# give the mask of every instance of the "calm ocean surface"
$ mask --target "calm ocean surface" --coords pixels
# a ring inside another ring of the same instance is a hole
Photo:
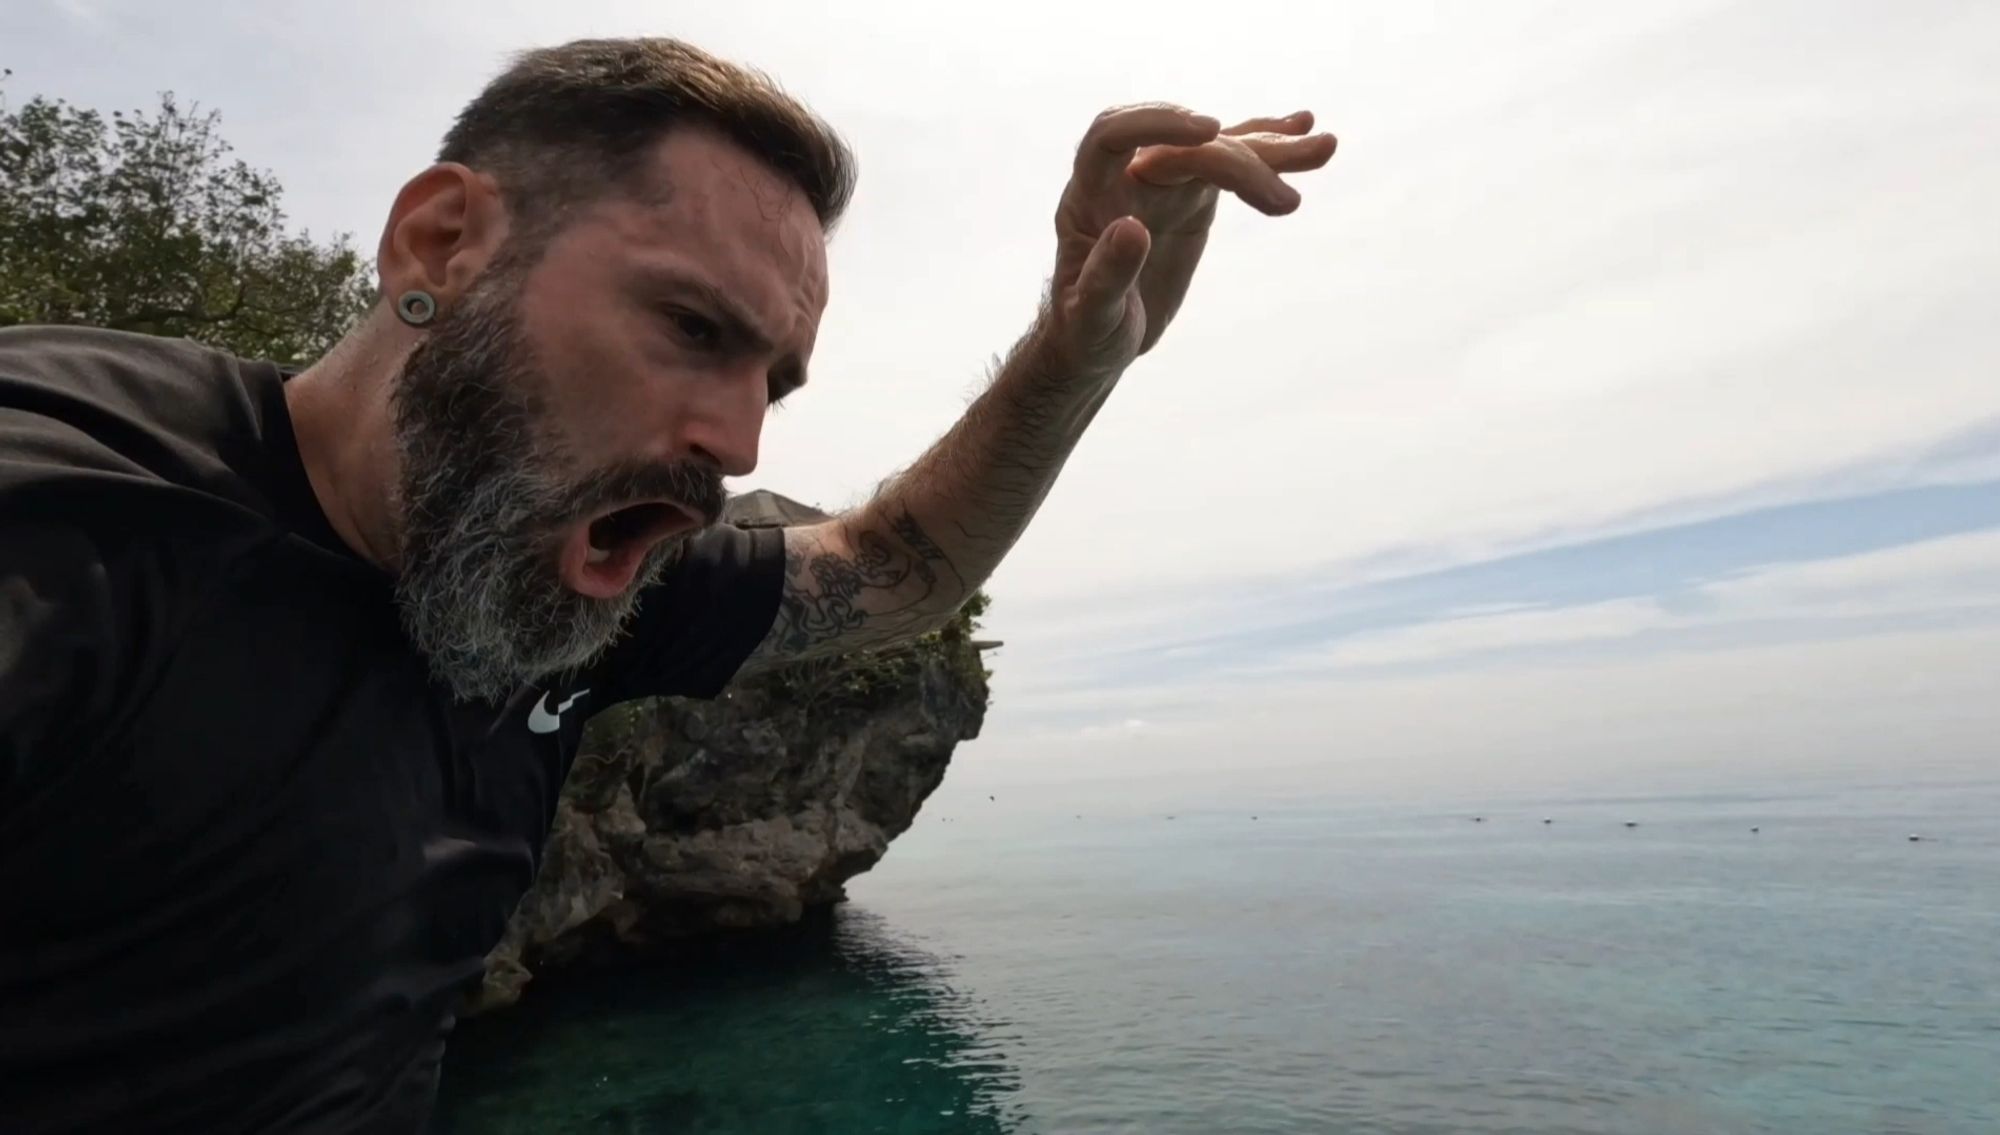
[[[827,924],[746,944],[711,945],[641,971],[544,979],[518,1009],[463,1025],[448,1058],[438,1126],[447,1133],[1058,1132],[1237,1133],[1953,1133],[2000,1133],[2000,779],[1899,785],[1880,780],[1752,793],[1552,798],[1361,807],[1187,805],[1177,812],[1074,814],[1053,790],[996,800],[946,792]]]

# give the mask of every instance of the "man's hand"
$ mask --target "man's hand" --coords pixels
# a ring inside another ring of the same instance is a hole
[[[1253,118],[1223,131],[1216,119],[1163,103],[1110,109],[1096,119],[1078,148],[1072,176],[1056,212],[1058,253],[1043,348],[1055,352],[1065,371],[1111,378],[1154,345],[1181,304],[1206,243],[1220,193],[1226,190],[1267,215],[1286,215],[1298,207],[1300,195],[1279,175],[1321,168],[1333,157],[1337,140],[1329,133],[1312,133],[1313,115],[1305,110],[1280,118]]]

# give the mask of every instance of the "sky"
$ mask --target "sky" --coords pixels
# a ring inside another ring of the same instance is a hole
[[[768,71],[842,130],[860,157],[859,195],[831,248],[832,293],[808,389],[769,422],[760,470],[742,482],[833,508],[856,504],[948,428],[1031,317],[1053,255],[1050,218],[1078,136],[1102,107],[1163,98],[1227,120],[1310,108],[1342,141],[1329,169],[1296,179],[1304,206],[1276,220],[1227,202],[1189,301],[1159,346],[1128,373],[1015,552],[991,580],[994,702],[981,738],[959,751],[954,787],[1246,784],[1323,792],[1827,770],[2000,769],[2000,318],[2000,6],[1974,1],[1694,0],[1672,3],[1279,3],[1206,9],[1159,3],[771,3],[221,3],[214,0],[11,0],[0,13],[7,97],[48,94],[104,109],[152,105],[161,90],[217,111],[240,158],[279,174],[294,223],[371,247],[396,187],[424,166],[449,118],[516,49],[586,35],[671,34]]]

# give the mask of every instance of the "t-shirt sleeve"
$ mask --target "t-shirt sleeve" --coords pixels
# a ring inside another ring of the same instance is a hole
[[[37,784],[67,768],[94,745],[97,731],[114,715],[120,681],[122,643],[117,628],[125,622],[117,559],[86,533],[61,525],[28,526],[8,524],[0,532],[0,815],[31,796]]]
[[[643,592],[631,631],[598,667],[600,687],[614,691],[608,701],[655,696],[682,696],[708,699],[719,696],[768,632],[775,619],[784,582],[784,544],[782,528],[738,528],[721,523],[693,537],[663,579]]]

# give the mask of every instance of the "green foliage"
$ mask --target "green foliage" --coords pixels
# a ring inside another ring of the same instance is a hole
[[[960,609],[953,624],[960,633],[968,637],[977,629],[978,624],[977,620],[984,616],[990,605],[990,598],[983,589],[976,590]]]
[[[343,235],[326,244],[287,229],[276,178],[229,157],[231,149],[217,131],[219,115],[181,108],[168,93],[154,114],[114,111],[109,117],[39,95],[14,110],[0,96],[0,324],[78,324],[193,339],[248,357],[304,364],[324,353],[373,301],[372,271]]]

